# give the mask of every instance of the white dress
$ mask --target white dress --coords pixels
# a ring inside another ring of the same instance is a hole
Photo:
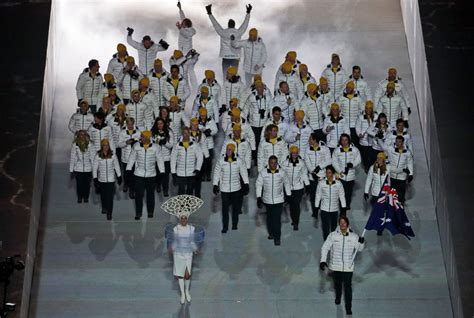
[[[179,224],[173,228],[173,241],[172,245],[174,264],[173,268],[173,272],[174,276],[184,277],[187,269],[189,275],[191,274],[193,253],[197,250],[197,246],[195,242],[195,230],[194,226],[190,225],[183,226]]]

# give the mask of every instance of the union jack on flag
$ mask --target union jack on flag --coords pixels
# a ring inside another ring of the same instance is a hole
[[[374,203],[372,211],[365,228],[367,230],[376,230],[381,233],[385,229],[389,230],[392,234],[392,235],[401,234],[405,235],[408,239],[415,236],[402,204],[398,199],[398,195],[396,190],[390,186],[388,176],[387,176],[385,180],[376,202]]]

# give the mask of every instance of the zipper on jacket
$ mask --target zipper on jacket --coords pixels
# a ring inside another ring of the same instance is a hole
[[[187,150],[188,149],[184,148],[185,152],[185,161],[184,159],[185,166],[185,170],[184,168],[185,172],[185,176],[187,177]]]
[[[250,72],[252,72],[253,60],[254,48],[254,44],[252,41],[252,48],[251,53],[250,66],[251,70],[250,68]]]
[[[344,256],[345,240],[345,235],[343,235],[343,243],[342,250],[341,254],[342,253],[341,257],[342,261],[342,270],[344,273]]]
[[[328,212],[332,212],[330,211],[331,207],[331,192],[332,184],[329,184],[329,199]]]
[[[144,176],[142,177],[146,177],[146,168],[147,164],[146,163],[147,149],[144,149],[145,152],[144,157]]]
[[[229,162],[229,192],[231,192],[231,184],[232,176],[231,178],[232,174],[232,162]]]
[[[275,173],[271,172],[272,178],[272,192],[271,190],[272,196],[272,203],[275,204],[274,201],[274,174]]]
[[[107,184],[108,182],[108,159],[105,159],[106,169],[105,168],[106,179]]]
[[[83,172],[85,172],[85,165],[84,154],[81,150],[82,156],[82,160],[83,168]]]

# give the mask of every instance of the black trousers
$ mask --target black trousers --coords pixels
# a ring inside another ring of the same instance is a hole
[[[105,210],[107,215],[112,215],[113,209],[113,203],[115,191],[115,182],[107,182],[103,183],[100,183],[100,193],[102,209],[103,211]]]
[[[163,189],[164,194],[168,194],[169,193],[169,189],[170,169],[170,161],[164,161],[165,168],[165,172],[163,173],[157,173],[156,180],[157,187]]]
[[[315,129],[317,130],[312,131],[316,134],[320,141],[322,141],[326,142],[326,136],[323,132],[322,129]]]
[[[95,114],[97,111],[97,105],[89,105],[89,108],[92,114]]]
[[[229,221],[229,209],[232,205],[232,226],[237,226],[239,219],[239,215],[242,205],[242,195],[240,190],[233,192],[221,192],[222,206],[222,219],[223,229],[226,230],[228,229]]]
[[[371,147],[369,154],[369,167],[375,163],[377,155],[379,155],[377,154],[383,150],[377,150]]]
[[[329,234],[335,230],[337,226],[338,214],[337,212],[329,212],[321,210],[322,228],[323,234],[323,238],[325,241]]]
[[[194,185],[196,177],[193,176],[189,177],[183,177],[177,176],[178,192],[178,194],[186,194],[193,195]]]
[[[117,157],[119,162],[121,162],[122,148],[118,148],[118,146],[115,151],[115,153]],[[122,173],[123,175],[123,172],[126,170],[123,170]]]
[[[148,215],[152,216],[154,212],[155,202],[155,177],[141,177],[135,176],[135,202],[136,216],[141,217],[143,209],[143,200],[146,191],[146,203]]]
[[[212,170],[212,163],[214,156],[214,151],[213,149],[209,149],[209,156],[208,158],[204,158],[203,163],[203,165],[201,171],[201,179],[204,180],[209,179],[211,178]],[[211,138],[213,137],[209,137],[207,138]]]
[[[318,181],[311,181],[310,179],[310,201],[313,214],[315,214],[317,217],[317,210],[315,206],[315,200],[318,183]]]
[[[135,184],[134,167],[129,171],[126,170],[127,163],[123,163],[122,161],[121,166],[122,164],[122,169],[124,172],[124,187],[126,187],[129,189],[130,193],[134,193],[135,191],[134,186]]]
[[[391,182],[391,186],[397,191],[399,200],[403,205],[405,201],[406,187],[407,181],[405,180],[399,180],[392,178],[390,180]]]
[[[371,151],[373,150],[371,146],[367,146],[359,145],[359,150],[361,155],[361,159],[365,170],[367,172],[371,165],[370,160],[371,162]]]
[[[351,205],[352,194],[354,185],[354,181],[348,181],[340,180],[343,186],[345,194],[346,205],[347,209],[350,209]]]
[[[76,188],[78,200],[88,200],[89,198],[91,181],[92,177],[92,172],[74,172],[75,177],[76,181]]]
[[[195,177],[194,175],[193,190],[191,194],[199,198],[201,197],[201,190],[202,182],[204,178],[204,173],[202,169],[201,169],[197,175]]]
[[[346,272],[334,271],[333,274],[334,283],[336,295],[336,299],[340,301],[342,294],[342,288],[344,284],[344,298],[346,311],[351,310],[352,306],[352,280],[353,272]]]
[[[299,225],[300,216],[301,210],[300,205],[302,197],[304,193],[304,189],[299,189],[301,190],[292,190],[292,194],[290,198],[289,199],[290,215],[292,222],[293,225]]]
[[[358,149],[360,145],[359,142],[359,137],[357,133],[355,128],[350,128],[350,133],[351,141]]]
[[[261,137],[261,132],[262,134],[263,127],[255,127],[251,126],[252,129],[255,136],[255,138],[256,150],[253,150],[252,153],[252,158],[254,161],[256,166],[257,164],[257,152],[259,145]]]
[[[267,217],[266,221],[267,225],[267,229],[270,236],[274,236],[273,237],[275,241],[280,240],[281,236],[281,216],[283,207],[283,203],[278,203],[280,204],[266,204]]]

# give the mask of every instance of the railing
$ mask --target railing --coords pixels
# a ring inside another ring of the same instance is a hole
[[[408,47],[410,62],[412,70],[413,78],[421,125],[423,138],[430,176],[439,229],[440,237],[451,300],[454,317],[463,317],[463,313],[462,306],[453,242],[451,238],[452,226],[450,222],[441,157],[439,146],[437,129],[430,87],[429,77],[422,31],[419,8],[417,0],[400,0],[401,8]]]
[[[48,42],[46,60],[44,77],[40,120],[38,138],[33,189],[33,193],[29,228],[25,270],[21,304],[20,317],[24,318],[28,317],[31,288],[36,257],[36,251],[38,232],[45,175],[47,160],[47,156],[52,116],[53,104],[55,92],[55,73],[54,66],[55,52],[56,48],[54,46],[56,33],[55,30],[55,1],[52,1],[51,7]]]

